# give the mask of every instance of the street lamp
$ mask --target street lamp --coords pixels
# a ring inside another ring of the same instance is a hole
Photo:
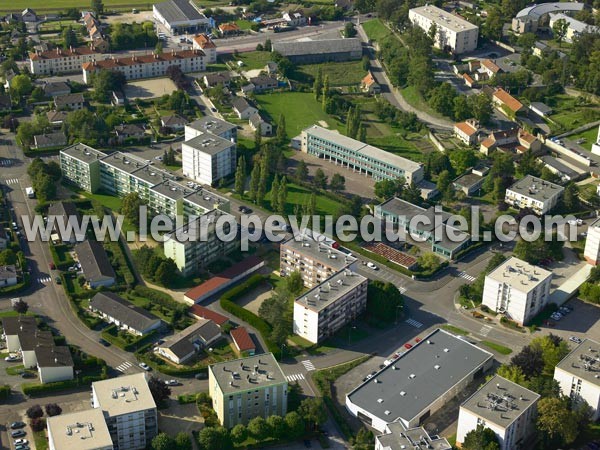
[[[351,330],[358,328],[355,326],[350,326],[348,329],[348,345],[352,344],[351,343]]]
[[[402,308],[402,305],[396,305],[396,310],[395,321],[395,325],[397,325],[398,321],[398,310]]]

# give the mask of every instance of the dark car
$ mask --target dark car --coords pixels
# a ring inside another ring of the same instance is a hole
[[[56,284],[61,285],[62,283],[62,281],[60,277],[58,276],[54,278],[56,279],[55,280]]]
[[[13,430],[22,428],[26,426],[27,425],[23,422],[21,421],[18,421],[11,423],[10,428],[13,429]]]
[[[13,438],[17,438],[22,437],[26,435],[26,432],[23,430],[16,430],[11,432],[11,437]]]
[[[98,342],[104,346],[107,347],[111,345],[108,341],[102,338],[100,338]]]
[[[34,378],[37,376],[34,373],[30,372],[23,372],[21,375],[22,378]]]
[[[208,374],[200,372],[202,373],[198,373],[193,377],[198,380],[202,380],[207,378],[207,375]]]

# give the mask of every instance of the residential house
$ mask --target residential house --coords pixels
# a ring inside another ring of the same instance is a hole
[[[278,72],[278,65],[277,63],[273,61],[270,61],[266,63],[264,70],[267,74],[268,75],[276,75]]]
[[[122,91],[118,90],[114,91],[112,91],[111,96],[111,104],[116,107],[125,105],[125,97]]]
[[[36,22],[38,21],[38,17],[34,10],[31,9],[31,8],[27,8],[22,11],[21,16],[21,20],[24,22]]]
[[[14,265],[4,265],[0,266],[0,288],[12,286],[17,284],[17,279],[18,279],[16,266]]]
[[[209,72],[204,75],[203,79],[204,85],[208,88],[213,87],[221,83],[224,87],[229,87],[231,79],[229,72]]]
[[[65,111],[49,111],[46,113],[49,123],[54,127],[61,127],[67,116],[67,112]]]
[[[228,36],[238,34],[240,33],[240,29],[238,25],[232,22],[228,23],[225,23],[218,26],[219,31],[222,36]]]
[[[57,110],[66,110],[64,109],[72,110],[76,110],[83,109],[85,102],[83,94],[79,93],[75,93],[73,94],[59,95],[54,98],[54,105]]]
[[[143,126],[139,124],[133,123],[131,124],[124,124],[118,125],[113,129],[120,143],[126,140],[139,140],[145,138],[145,130]]]
[[[35,352],[37,361],[37,366],[40,383],[50,383],[74,379],[74,363],[68,346],[52,346],[48,348],[42,348],[38,347]]]
[[[67,83],[63,82],[48,82],[43,85],[44,94],[46,97],[50,97],[55,98],[53,97],[59,96],[66,95],[71,93],[71,88]]]
[[[458,191],[462,191],[466,196],[471,196],[479,192],[482,187],[486,177],[472,171],[459,177],[453,181],[453,185],[454,189]]]
[[[502,70],[495,62],[490,59],[485,59],[481,62],[479,70],[487,75],[488,78],[491,78],[498,74],[502,72]]]
[[[177,364],[183,364],[195,355],[200,350],[208,347],[222,337],[221,330],[218,325],[211,320],[207,319],[200,319],[199,321],[183,330],[166,339],[163,343],[158,345],[157,353],[162,356]]]
[[[205,34],[199,34],[193,38],[192,43],[193,48],[201,50],[206,54],[208,64],[213,64],[217,62],[217,47],[213,41]]]
[[[553,109],[545,104],[541,102],[531,102],[529,106],[529,109],[539,116],[545,118],[549,116],[553,113]]]
[[[470,88],[473,88],[477,86],[477,83],[469,74],[465,73],[462,75],[465,85]]]
[[[377,82],[374,77],[371,71],[368,71],[367,75],[362,79],[361,84],[361,90],[366,93],[371,94],[379,94],[381,91],[381,86]]]
[[[524,110],[524,105],[519,101],[512,96],[502,88],[497,88],[492,96],[492,102],[504,112],[509,114],[513,116],[520,112]]]
[[[256,350],[256,345],[247,331],[245,327],[238,327],[230,331],[230,335],[235,346],[240,354],[245,354],[254,355]]]
[[[454,134],[463,142],[468,145],[476,144],[479,128],[479,123],[474,119],[468,119],[468,120],[454,124]]]
[[[122,298],[118,295],[112,292],[98,292],[93,298],[89,300],[89,310],[94,313],[98,314],[101,318],[109,323],[113,323],[120,329],[139,336],[144,336],[161,327],[162,323],[159,318],[147,311]]]
[[[264,119],[258,111],[250,116],[249,121],[250,127],[255,131],[259,129],[260,126],[261,136],[270,136],[272,133],[272,125]]]
[[[206,307],[202,306],[198,304],[194,304],[189,308],[188,314],[196,320],[205,319],[211,320],[213,322],[222,330],[229,322],[229,318],[210,309]]]
[[[96,241],[86,240],[74,246],[77,258],[86,281],[87,286],[91,289],[95,289],[99,287],[111,287],[116,281],[116,275],[106,253],[102,244]]]
[[[252,115],[259,111],[249,103],[245,98],[236,96],[232,101],[232,106],[234,111],[240,119],[244,119],[248,120]]]
[[[63,240],[65,242],[74,243],[78,240],[83,239],[85,235],[81,236],[76,236],[74,232],[68,237],[63,235],[62,232],[66,232],[71,227],[76,230],[81,222],[81,218],[76,207],[73,202],[57,201],[49,205],[47,215],[49,223],[54,223],[51,232],[58,234],[58,239]]]
[[[56,147],[65,146],[67,143],[67,138],[63,132],[59,131],[60,132],[56,132],[34,136],[34,148],[39,149]]]
[[[279,84],[278,80],[276,78],[266,75],[258,75],[260,76],[253,77],[248,80],[254,85],[254,92],[259,93],[277,88]]]
[[[303,26],[307,24],[307,19],[301,12],[297,11],[295,12],[287,12],[283,13],[282,18],[286,21],[288,26],[293,27]]]
[[[175,115],[166,116],[161,118],[161,126],[169,129],[173,131],[182,131],[187,123],[187,120],[176,113]]]

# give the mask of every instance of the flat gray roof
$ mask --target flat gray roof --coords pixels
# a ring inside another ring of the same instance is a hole
[[[543,202],[563,192],[564,188],[561,186],[531,175],[527,175],[526,177],[516,182],[507,189],[509,190],[522,195],[529,197],[538,201]]]
[[[150,165],[142,160],[136,157],[120,152],[115,152],[108,155],[102,159],[102,162],[108,165],[127,173],[132,174],[141,168]]]
[[[382,162],[396,166],[408,172],[414,172],[422,168],[421,164],[370,145],[343,135],[341,133],[321,127],[316,124],[304,130],[307,134],[333,142],[350,150],[378,160]]]
[[[380,443],[381,447],[386,450],[400,450],[404,449],[417,450],[451,450],[452,447],[445,438],[437,436],[430,436],[426,430],[422,427],[411,428],[407,430],[400,422],[395,422],[387,425],[390,432],[385,434],[376,436],[376,440]]]
[[[188,22],[206,20],[205,15],[201,13],[193,3],[192,0],[169,0],[164,2],[153,5],[168,23]]]
[[[89,163],[104,158],[108,155],[107,154],[82,143],[77,143],[61,150],[61,154],[62,153],[71,157],[79,160],[85,163]]]
[[[213,116],[205,116],[186,125],[186,126],[198,131],[204,132],[208,132],[216,135],[220,135],[231,130],[236,129],[236,125],[233,124],[226,121]]]
[[[473,173],[469,173],[463,175],[456,179],[453,183],[458,186],[469,188],[475,185],[481,181],[483,177],[479,175]]]
[[[274,357],[272,353],[267,353],[224,362],[209,366],[209,370],[224,395],[267,387],[287,383],[287,379]]]
[[[103,413],[100,409],[91,409],[87,410],[60,415],[47,418],[47,426],[53,442],[56,449],[94,450],[105,448],[112,448],[113,444]]]
[[[574,178],[578,176],[578,172],[569,167],[563,163],[558,159],[549,155],[545,155],[540,158],[544,164],[552,167],[562,173],[570,177]]]
[[[272,52],[277,52],[284,56],[298,56],[316,54],[342,53],[349,52],[362,52],[362,44],[358,38],[341,38],[337,39],[305,40],[300,41],[282,42],[273,42],[272,47]]]
[[[214,155],[224,150],[235,146],[235,144],[229,140],[211,133],[205,133],[183,143],[183,144],[210,155]]]
[[[600,344],[593,340],[584,338],[583,342],[576,347],[557,364],[556,368],[564,371],[595,385],[600,387],[600,378],[596,378],[600,375]]]
[[[164,181],[162,183],[152,187],[151,191],[173,200],[177,200],[191,193],[192,189],[185,186],[174,181]]]
[[[451,30],[455,32],[460,32],[468,30],[478,30],[477,26],[469,22],[463,18],[432,5],[426,5],[409,10],[429,19],[440,27],[443,27]]]
[[[294,236],[281,244],[281,250],[289,249],[301,254],[305,255],[309,258],[322,264],[331,267],[336,271],[341,270],[357,260],[353,257],[348,255],[328,245],[316,241],[303,234],[298,237]]]
[[[557,13],[553,14],[550,14],[552,22],[562,19],[568,22],[569,28],[573,30],[578,33],[582,33],[587,32],[593,33],[597,31],[598,27],[591,25],[581,21],[562,13]]]
[[[556,2],[554,3],[546,3],[536,4],[525,8],[517,13],[516,18],[522,19],[538,20],[543,14],[555,13],[563,11],[568,11],[575,12],[583,10],[585,8],[585,4],[572,2]]]
[[[327,307],[346,294],[367,280],[365,277],[348,269],[336,273],[329,278],[296,299],[295,302],[314,311],[320,311]]]
[[[528,292],[544,282],[547,278],[552,277],[552,272],[526,262],[515,257],[511,257],[505,261],[488,274],[487,277],[501,283],[509,285],[514,289],[523,292]]]
[[[208,211],[229,203],[229,200],[223,197],[205,189],[197,189],[199,190],[194,190],[188,195],[184,199],[184,203],[187,202],[191,205],[203,208]]]
[[[124,414],[157,408],[151,393],[144,372],[131,375],[116,377],[92,383],[92,389],[95,393],[100,408],[107,413],[109,417],[119,416]]]
[[[393,422],[400,418],[408,422],[415,418],[424,411],[436,400],[448,392],[460,382],[493,358],[492,354],[442,329],[437,329],[424,338],[392,363],[382,369],[369,380],[362,383],[347,395],[347,400],[386,422]]]
[[[155,185],[161,183],[166,180],[175,180],[176,178],[174,175],[167,171],[160,169],[156,168],[151,165],[146,165],[140,169],[133,171],[131,175],[151,185]]]
[[[489,381],[482,386],[469,398],[461,405],[461,407],[482,418],[487,422],[493,423],[503,428],[507,427],[519,417],[540,398],[540,395],[500,376],[494,375]]]

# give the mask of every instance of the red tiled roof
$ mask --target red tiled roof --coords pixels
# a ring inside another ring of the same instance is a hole
[[[49,50],[44,52],[31,52],[29,56],[31,60],[54,59],[63,58],[76,56],[81,55],[89,55],[101,53],[89,47],[85,46],[81,46],[65,50],[58,48],[53,50]]]
[[[203,34],[198,34],[200,35],[195,36],[194,41],[202,48],[216,48],[216,46],[214,43],[207,35]]]
[[[229,318],[205,307],[197,304],[194,305],[189,308],[189,314],[198,318],[202,318],[211,320],[220,326],[228,322]]]
[[[487,137],[483,142],[482,140],[481,146],[488,148],[492,147],[495,143],[495,140],[491,138]]]
[[[468,82],[469,83],[473,84],[474,82],[473,78],[469,75],[470,74],[465,73],[463,75],[464,80]]]
[[[239,27],[237,24],[233,23],[227,23],[219,25],[219,30],[223,32],[230,31],[239,31]]]
[[[459,129],[459,130],[465,134],[470,137],[471,136],[477,132],[477,129],[473,127],[473,126],[466,122],[459,122],[461,123],[456,123],[455,122],[454,127]]]
[[[369,71],[367,75],[363,78],[362,82],[363,86],[367,86],[368,87],[375,83],[376,83],[376,81],[373,76],[371,72]]]
[[[517,113],[522,107],[523,109],[523,104],[519,101],[513,97],[507,92],[501,88],[499,88],[494,92],[493,96],[512,111]]]
[[[486,59],[481,62],[481,65],[485,67],[493,73],[495,74],[501,71],[500,67],[494,63],[494,62],[489,59]]]
[[[519,139],[524,141],[530,144],[534,142],[535,142],[536,139],[537,138],[525,130],[521,129],[520,129],[518,135]]]
[[[85,71],[104,69],[112,69],[121,66],[129,66],[152,63],[158,61],[168,61],[185,59],[205,54],[201,50],[195,49],[193,50],[189,50],[166,52],[159,54],[141,55],[137,55],[120,58],[111,58],[90,63],[85,63],[81,66]]]
[[[244,327],[239,327],[230,331],[230,335],[238,349],[241,352],[252,350],[255,350],[256,347],[252,339]]]

